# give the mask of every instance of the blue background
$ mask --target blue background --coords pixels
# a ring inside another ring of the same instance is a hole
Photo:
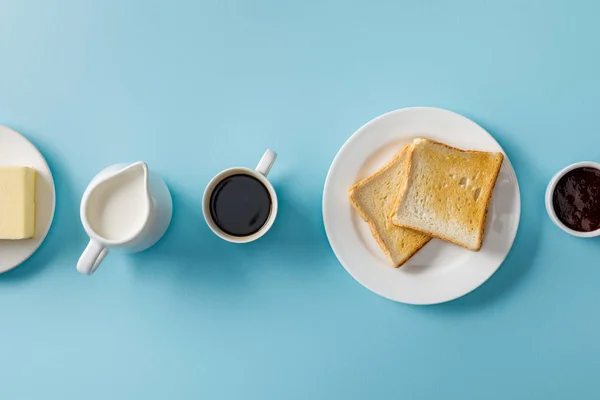
[[[42,247],[26,264],[0,277],[0,398],[5,399],[336,399],[598,398],[600,366],[600,241],[571,238],[551,224],[544,211],[543,198],[546,183],[559,168],[579,160],[600,160],[598,105],[600,101],[599,3],[591,1],[351,1],[333,0],[285,1],[0,0],[0,122],[26,135],[43,151],[53,172],[58,193],[54,226]],[[328,168],[340,146],[359,126],[387,111],[413,105],[439,106],[464,114],[487,128],[508,152],[521,184],[522,218],[517,240],[506,262],[490,280],[472,294],[451,303],[428,307],[405,306],[378,297],[357,284],[340,266],[329,247],[321,221],[321,193]],[[170,184],[176,209],[168,235],[154,248],[138,255],[111,254],[93,277],[78,275],[74,266],[87,241],[78,216],[79,199],[90,178],[107,164],[143,159]],[[280,215],[272,231],[260,241],[242,247],[222,242],[212,235],[202,220],[200,202],[205,183],[220,170],[233,165],[254,166],[267,146],[279,152],[271,177],[280,197]]]

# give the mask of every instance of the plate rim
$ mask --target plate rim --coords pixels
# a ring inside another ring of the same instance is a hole
[[[427,106],[413,106],[396,109],[386,112],[370,120],[361,126],[347,138],[334,157],[329,167],[323,187],[322,202],[322,218],[325,231],[329,245],[339,263],[353,279],[366,289],[379,296],[395,302],[412,305],[431,305],[447,303],[467,295],[480,287],[492,277],[503,264],[513,247],[520,228],[521,210],[522,212],[520,188],[516,172],[505,150],[489,132],[475,121],[459,113],[443,108]],[[346,266],[332,242],[330,238],[332,234],[327,223],[328,219],[326,205],[328,194],[327,188],[330,184],[332,171],[339,160],[340,154],[356,140],[360,132],[366,130],[370,125],[374,124],[381,119],[386,118],[390,115],[414,111],[416,110],[430,110],[446,112],[460,118],[465,119],[478,127],[497,144],[505,156],[505,161],[509,167],[514,177],[515,187],[515,197],[517,200],[516,227],[512,236],[508,250],[502,257],[497,266],[477,285],[462,293],[441,301],[419,302],[402,301],[391,297],[374,288],[369,284],[363,282]]]
[[[51,229],[54,222],[56,207],[56,187],[52,171],[46,159],[43,154],[34,143],[30,141],[27,137],[13,129],[5,125],[0,124],[0,132],[5,131],[19,136],[29,144],[35,152],[39,155],[45,166],[48,172],[52,189],[52,206],[48,226],[43,236],[35,246],[31,249],[30,253],[19,262],[12,266],[5,268],[0,267],[0,274],[3,274],[20,266],[35,254],[47,237]]]

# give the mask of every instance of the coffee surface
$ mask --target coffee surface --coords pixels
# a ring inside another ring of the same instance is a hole
[[[268,220],[271,210],[271,199],[267,188],[257,179],[249,175],[237,174],[228,177],[218,183],[212,193],[210,201],[210,210],[212,218],[220,229],[229,235],[241,237],[251,235],[260,230]]]

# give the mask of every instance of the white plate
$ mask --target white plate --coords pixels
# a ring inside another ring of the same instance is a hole
[[[44,158],[34,145],[18,133],[4,126],[0,126],[0,166],[28,166],[36,169],[36,188],[35,199],[36,207],[35,238],[23,240],[0,240],[0,273],[5,272],[17,266],[29,258],[39,247],[47,235],[53,219],[55,207],[55,188],[51,172]]]
[[[511,248],[517,232],[520,216],[520,195],[517,179],[509,159],[505,157],[494,191],[488,214],[483,245],[479,252],[473,252],[434,238],[402,267],[397,270],[391,266],[371,234],[368,226],[353,209],[348,200],[348,190],[354,183],[378,170],[404,145],[411,142],[415,137],[425,137],[464,149],[505,152],[488,132],[471,120],[450,111],[435,108],[419,107],[397,110],[383,115],[369,122],[352,135],[337,154],[330,168],[325,185],[323,199],[323,216],[326,232],[331,246],[339,261],[356,280],[371,291],[391,300],[411,304],[433,304],[453,300],[470,292],[485,282],[500,266]]]

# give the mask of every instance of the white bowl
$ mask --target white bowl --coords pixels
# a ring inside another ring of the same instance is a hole
[[[582,232],[571,229],[561,222],[556,213],[553,206],[553,194],[558,181],[567,173],[577,168],[588,167],[600,170],[600,162],[584,161],[569,165],[558,172],[550,181],[547,187],[545,198],[546,210],[551,220],[560,228],[571,235],[578,237],[587,238],[595,237],[600,235],[600,229],[588,232]]]

